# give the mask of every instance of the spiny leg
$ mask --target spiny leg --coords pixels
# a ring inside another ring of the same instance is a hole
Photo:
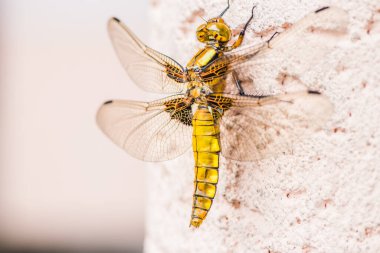
[[[235,71],[233,71],[232,74],[232,76],[234,80],[236,86],[239,92],[239,95],[244,96],[246,95],[241,85],[241,81],[239,80]]]
[[[244,38],[245,32],[248,27],[249,23],[252,21],[253,17],[253,12],[256,7],[257,6],[253,6],[252,9],[251,15],[247,22],[246,23],[244,27],[241,31],[238,38],[234,43],[234,44],[228,47],[226,47],[226,51],[229,51],[234,49],[238,47],[242,44]]]
[[[225,8],[219,16],[220,17],[222,17],[227,10],[229,9],[230,5],[229,0],[227,0],[227,5],[226,10]]]
[[[260,95],[246,94],[244,91],[243,87],[241,85],[242,81],[240,80],[239,79],[236,72],[234,70],[232,73],[232,76],[234,80],[236,86],[239,92],[239,95],[249,97],[253,97],[257,98],[268,97],[266,96]]]
[[[280,33],[276,31],[267,41],[266,43],[267,43],[268,48],[272,48],[270,47],[270,43],[276,36],[277,35],[281,34]]]
[[[254,14],[253,12],[256,7],[256,6],[255,4],[252,8],[251,12],[251,16],[250,17],[246,23],[244,27],[240,33],[241,34],[243,34],[244,35],[247,28],[250,22],[252,21]]]
[[[240,80],[239,79],[236,72],[234,70],[232,73],[232,76],[234,80],[236,86],[239,92],[239,95],[242,96],[256,98],[262,99],[260,98],[265,98],[270,97],[267,95],[261,95],[255,94],[257,95],[251,94],[246,94],[244,91],[243,87],[241,85],[242,81]]]

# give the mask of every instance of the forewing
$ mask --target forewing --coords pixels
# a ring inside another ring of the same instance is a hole
[[[192,118],[191,107],[188,107],[184,102],[183,96],[173,96],[165,99],[159,100],[149,103],[133,101],[120,100],[108,101],[101,106],[97,114],[97,122],[102,131],[116,144],[122,148],[135,158],[146,161],[163,161],[172,159],[184,153],[191,145],[192,129],[191,122]]]
[[[220,59],[215,62],[216,66],[223,64],[223,60],[229,62],[227,74],[234,71],[241,81],[246,93],[256,93],[260,91],[265,94],[274,93],[283,89],[283,84],[287,81],[295,81],[300,82],[305,77],[309,78],[311,73],[315,72],[314,68],[324,62],[325,58],[334,48],[337,44],[347,33],[348,16],[346,12],[336,7],[328,7],[309,14],[286,30],[278,34],[274,35],[272,39],[257,45],[249,46],[226,53],[225,57]]]
[[[187,80],[183,67],[171,58],[152,49],[143,44],[122,22],[115,18],[112,18],[108,24],[108,31],[115,50],[123,66],[133,81],[140,87],[146,91],[160,93],[180,93],[186,88],[184,84]]]
[[[287,154],[291,153],[294,146],[297,142],[302,141],[302,137],[306,137],[317,130],[322,128],[332,112],[332,105],[326,97],[318,93],[305,91],[305,92],[290,93],[288,94],[261,98],[247,97],[242,97],[235,95],[224,95],[232,99],[232,107],[225,112],[220,121],[221,143],[222,153],[225,157],[233,160],[246,161],[255,161],[281,154]]]

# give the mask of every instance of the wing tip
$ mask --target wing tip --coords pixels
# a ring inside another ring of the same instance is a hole
[[[116,22],[119,23],[121,22],[120,19],[116,18],[117,17],[112,17],[111,20]]]
[[[326,6],[324,7],[323,7],[315,11],[315,13],[318,13],[330,8],[330,6]]]
[[[308,94],[322,95],[321,94],[321,92],[314,90],[308,90],[308,92],[307,90]]]
[[[105,102],[102,104],[105,105],[113,103],[113,100],[109,100]]]

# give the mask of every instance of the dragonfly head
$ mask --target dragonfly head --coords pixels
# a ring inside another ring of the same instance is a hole
[[[204,43],[213,44],[213,43],[226,44],[231,38],[231,30],[221,17],[217,17],[215,18],[209,19],[206,24],[203,24],[198,27],[196,32],[197,38],[200,42]]]
[[[227,43],[231,38],[232,34],[231,30],[222,17],[227,10],[229,9],[230,5],[229,0],[227,0],[227,6],[217,17],[209,19],[206,23],[207,24],[203,24],[198,27],[196,32],[197,38],[200,42],[210,44],[218,44],[223,45]]]

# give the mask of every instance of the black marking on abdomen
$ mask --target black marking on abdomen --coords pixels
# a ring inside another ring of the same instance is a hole
[[[113,103],[113,100],[111,100],[104,102],[103,106],[104,105]]]

